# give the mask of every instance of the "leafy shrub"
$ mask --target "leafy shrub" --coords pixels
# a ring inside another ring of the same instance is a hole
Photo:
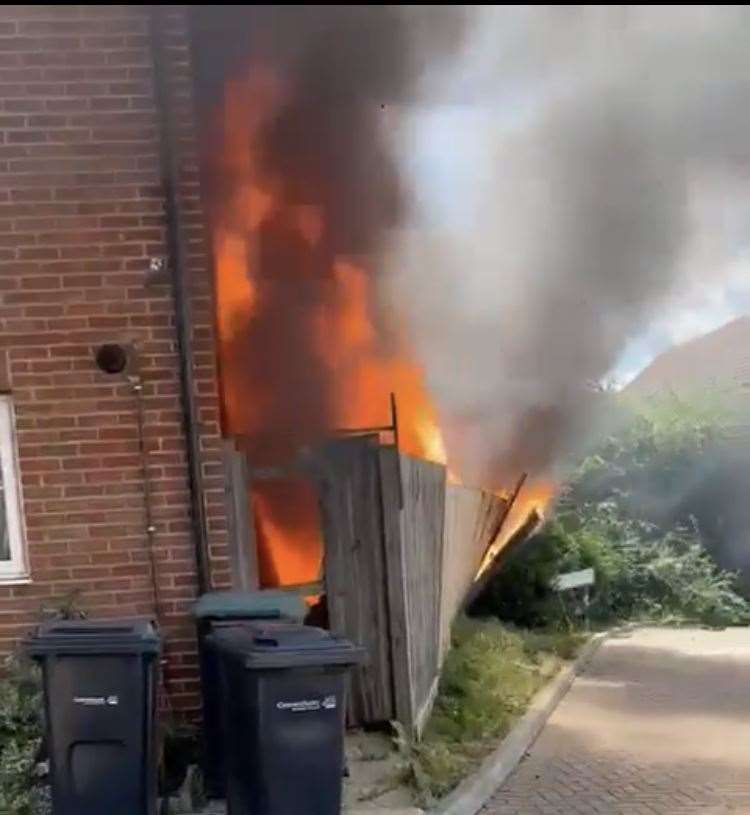
[[[678,527],[663,533],[651,524],[622,518],[615,503],[605,502],[561,513],[520,549],[473,607],[472,613],[490,614],[522,626],[569,627],[572,623],[568,601],[552,588],[553,579],[560,573],[593,567],[596,577],[588,613],[590,620],[602,622],[637,620],[696,622],[711,625],[741,624],[750,620],[750,605],[738,591],[736,575],[720,569],[707,552],[696,529]]]
[[[36,788],[37,782],[35,771],[42,738],[41,703],[41,691],[37,669],[23,660],[14,658],[7,663],[4,672],[4,678],[0,680],[0,813],[11,813],[15,815],[33,815],[35,811]]]
[[[604,622],[635,619],[694,621],[714,625],[741,623],[750,619],[750,608],[741,595],[737,576],[718,567],[708,551],[716,552],[713,517],[721,513],[727,495],[716,494],[707,475],[706,462],[722,460],[729,456],[725,438],[728,415],[719,406],[704,402],[689,404],[672,397],[652,402],[602,442],[598,450],[583,461],[568,482],[553,517],[540,532],[519,548],[471,611],[494,615],[519,625],[567,627],[573,623],[568,601],[551,587],[556,575],[586,567],[595,569],[596,579],[588,612],[591,619]]]
[[[36,769],[42,754],[43,732],[43,704],[40,669],[28,659],[19,654],[11,657],[0,667],[0,815],[45,815],[50,812],[49,789],[37,776]],[[42,619],[82,619],[87,615],[79,608],[80,589],[76,589],[42,607],[39,614]]]
[[[731,407],[722,405],[717,396],[692,396],[689,401],[673,395],[647,401],[621,425],[619,431],[605,438],[596,451],[582,462],[571,478],[568,487],[570,504],[578,508],[607,502],[616,505],[620,517],[650,523],[664,534],[676,528],[691,528],[698,531],[703,545],[721,566],[731,569],[748,569],[747,587],[750,591],[750,557],[744,544],[750,530],[750,507],[744,499],[745,486],[750,478],[750,445],[736,441],[745,417],[738,418]]]
[[[606,437],[594,452],[580,463],[569,483],[570,499],[576,506],[614,500],[627,515],[661,525],[671,526],[680,521],[687,523],[690,512],[682,516],[674,514],[682,504],[682,498],[693,481],[702,479],[704,469],[701,465],[708,455],[721,452],[728,433],[731,416],[720,404],[697,398],[687,402],[673,395],[639,404],[615,432]]]

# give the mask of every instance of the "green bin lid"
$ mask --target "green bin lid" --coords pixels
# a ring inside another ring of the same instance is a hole
[[[272,589],[253,592],[231,591],[218,591],[205,594],[196,603],[193,610],[194,616],[199,619],[272,619],[287,618],[295,620],[303,619],[307,611],[303,598],[292,592]]]

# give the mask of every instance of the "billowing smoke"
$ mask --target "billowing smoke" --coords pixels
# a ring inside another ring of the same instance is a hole
[[[194,21],[200,111],[204,126],[203,146],[206,187],[214,235],[226,231],[246,249],[241,262],[254,287],[254,304],[235,316],[233,348],[223,348],[224,374],[245,404],[233,407],[232,431],[249,437],[254,462],[282,459],[303,444],[320,439],[336,427],[334,373],[319,351],[320,335],[335,317],[340,301],[333,273],[336,261],[365,258],[365,271],[376,276],[381,266],[370,261],[381,253],[383,240],[406,218],[404,193],[396,161],[384,135],[383,120],[414,97],[421,67],[456,49],[462,26],[462,12],[382,6],[198,6]],[[388,391],[382,394],[383,415],[387,415]]]
[[[521,470],[543,474],[580,446],[594,419],[596,385],[612,371],[627,344],[640,335],[681,291],[714,276],[718,259],[735,251],[739,218],[721,217],[723,212],[750,213],[750,19],[742,7],[487,7],[295,6],[196,7],[196,46],[209,197],[213,223],[253,231],[250,247],[256,298],[252,312],[239,317],[230,379],[243,380],[258,459],[274,457],[261,450],[276,429],[293,447],[330,431],[333,423],[330,372],[311,343],[336,294],[329,281],[336,258],[364,258],[382,296],[373,306],[383,346],[404,322],[440,410],[452,468],[469,481],[506,487]],[[240,145],[284,208],[249,215],[250,227],[237,222],[237,195],[246,179],[242,163],[226,165],[221,101],[236,81],[250,91]],[[726,233],[708,234],[704,224],[724,224]]]
[[[506,483],[517,471],[544,472],[580,445],[591,425],[595,384],[610,373],[627,343],[640,334],[672,298],[701,278],[719,286],[717,272],[695,248],[705,244],[699,213],[741,212],[747,216],[750,190],[750,18],[743,8],[588,7],[475,9],[475,25],[458,60],[423,84],[423,105],[395,140],[415,191],[412,220],[391,260],[391,303],[403,308],[445,419],[450,454],[464,476]],[[718,239],[727,255],[738,248],[726,233]],[[413,145],[419,145],[429,158],[415,163]]]
[[[289,464],[302,447],[320,442],[342,424],[341,383],[360,360],[335,346],[350,344],[376,355],[388,345],[388,331],[375,331],[375,280],[383,266],[376,261],[388,236],[408,216],[400,171],[384,132],[392,108],[405,106],[415,95],[421,65],[434,63],[457,45],[463,13],[375,6],[260,6],[196,6],[193,21],[203,172],[217,291],[217,319],[225,433],[239,438],[254,467]],[[252,498],[262,586],[311,582],[319,577],[322,551],[316,496],[306,479],[287,477],[253,481]],[[362,425],[387,416],[389,381],[374,395],[382,407],[373,420],[354,417]],[[343,303],[350,292],[364,292],[357,302]]]

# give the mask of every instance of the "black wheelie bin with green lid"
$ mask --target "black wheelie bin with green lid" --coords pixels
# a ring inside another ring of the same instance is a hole
[[[28,652],[42,667],[53,812],[60,815],[155,815],[157,803],[157,761],[155,718],[158,662],[160,640],[150,620],[83,621],[53,621],[42,624],[27,642]]]
[[[215,631],[211,637],[221,657],[222,694],[224,702],[227,766],[227,798],[229,815],[339,815],[341,808],[341,790],[344,767],[344,737],[347,675],[350,668],[363,661],[364,652],[353,644],[322,629],[286,623],[249,623],[244,625]]]
[[[301,621],[306,613],[306,607],[301,597],[291,592],[279,590],[264,590],[255,592],[233,591],[218,591],[205,594],[197,602],[193,610],[197,625],[203,709],[203,762],[204,784],[208,798],[224,798],[226,794],[226,772],[222,723],[218,657],[208,641],[211,633],[217,629],[236,625],[253,620],[272,620]]]

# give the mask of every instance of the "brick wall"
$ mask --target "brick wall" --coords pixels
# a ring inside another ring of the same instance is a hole
[[[154,613],[145,527],[144,488],[138,437],[136,396],[127,381],[97,371],[92,352],[102,342],[130,342],[137,348],[144,387],[147,450],[155,526],[154,545],[163,625],[168,645],[168,685],[174,705],[188,710],[196,705],[195,647],[188,611],[197,589],[172,288],[167,283],[149,282],[149,259],[165,256],[165,202],[147,6],[6,6],[0,9],[0,353],[7,363],[0,368],[15,401],[31,579],[27,585],[0,585],[0,652],[9,650],[37,617],[40,606],[79,589],[80,603],[93,617]],[[193,137],[190,71],[183,7],[173,6],[161,10],[167,47],[169,105],[178,137],[179,163],[178,198],[192,302],[192,346],[200,422],[204,492],[214,583],[223,586],[228,581],[213,338],[213,319]]]

